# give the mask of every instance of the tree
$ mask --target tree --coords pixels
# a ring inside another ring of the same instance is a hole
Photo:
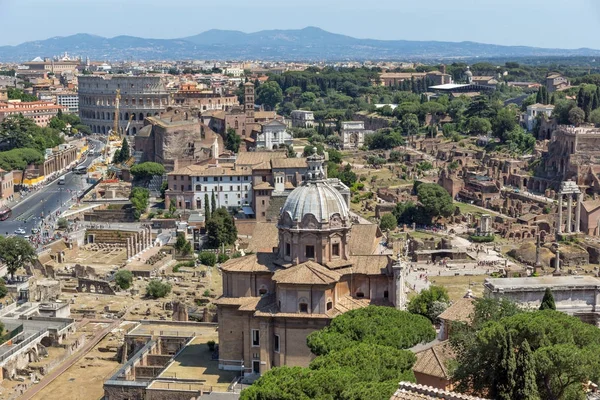
[[[123,269],[120,269],[115,275],[115,281],[118,286],[122,289],[125,290],[131,287],[131,286],[133,282],[133,275],[131,271]]]
[[[191,244],[186,238],[184,233],[178,233],[176,241],[174,248],[180,253],[184,256],[185,256],[189,255],[192,251]]]
[[[144,163],[137,164],[131,167],[130,171],[133,176],[135,180],[143,181],[148,180],[155,176],[161,176],[165,174],[165,169],[163,165],[158,163],[152,162],[142,162]]]
[[[68,220],[65,218],[59,218],[57,222],[57,224],[58,228],[63,230],[67,229],[68,225]]]
[[[121,151],[120,149],[116,149],[113,155],[112,162],[114,164],[119,164],[121,161]]]
[[[469,133],[474,134],[487,134],[492,130],[492,126],[490,122],[487,118],[474,117],[469,119],[468,124],[468,129]]]
[[[546,288],[539,310],[545,310],[547,309],[556,310],[556,307],[554,299],[552,292],[550,288]]]
[[[499,362],[498,380],[496,384],[498,394],[494,397],[503,400],[514,400],[513,393],[516,388],[516,379],[515,375],[517,367],[516,362],[516,358],[512,340],[512,334],[509,332],[501,338],[505,341],[501,344],[501,358]]]
[[[417,134],[418,132],[419,125],[419,121],[417,115],[410,113],[403,116],[401,125],[404,132],[407,136],[413,136]]]
[[[148,189],[143,188],[139,187],[134,187],[131,191],[129,199],[134,209],[134,216],[136,220],[139,220],[140,216],[145,212],[148,207],[149,203],[149,193]]]
[[[147,296],[154,298],[161,298],[167,296],[171,291],[171,285],[168,283],[164,283],[156,279],[152,279],[148,284],[146,288],[146,292]]]
[[[381,217],[380,224],[379,223],[380,227],[383,231],[392,231],[396,229],[397,225],[397,219],[391,214],[385,214]]]
[[[202,264],[208,266],[215,266],[217,262],[217,256],[212,252],[201,252],[199,255],[199,259],[201,263]]]
[[[449,305],[450,302],[447,290],[443,287],[433,285],[428,289],[422,291],[416,296],[411,299],[407,307],[408,311],[414,314],[422,315],[428,318],[433,322],[436,322],[438,317]]]
[[[122,145],[120,151],[120,161],[123,162],[128,161],[131,155],[130,152],[130,149],[128,141],[126,138],[123,138]]]
[[[271,110],[275,109],[276,105],[283,100],[283,93],[281,88],[276,81],[267,81],[258,88],[257,91],[256,102],[265,106]]]
[[[513,394],[515,399],[540,400],[536,379],[535,363],[527,338],[522,343],[517,355],[516,365],[518,366],[515,375],[516,382]]]
[[[214,248],[217,248],[223,245],[233,245],[237,239],[237,229],[233,217],[229,214],[225,208],[220,208],[212,212],[211,218],[207,221],[206,226],[208,242],[208,245]]]
[[[213,188],[212,192],[211,203],[211,215],[215,213],[217,209],[216,196]]]
[[[4,279],[0,278],[0,299],[4,298],[8,293],[8,290],[5,283]],[[4,327],[0,322],[0,337],[4,329]]]
[[[307,337],[307,343],[312,352],[316,355],[324,355],[334,351],[338,351],[355,345],[359,343],[377,344],[398,349],[407,349],[419,343],[431,341],[435,338],[435,331],[427,318],[389,307],[377,306],[370,306],[350,311],[334,318],[328,327],[312,333]]]
[[[233,128],[228,128],[227,130],[225,144],[226,149],[236,153],[240,150],[239,149],[241,142],[241,138]],[[219,155],[215,155],[215,157],[217,156]]]
[[[492,129],[495,135],[505,141],[505,134],[513,130],[517,125],[517,116],[515,112],[512,107],[505,107],[498,111],[497,115],[492,119]]]
[[[585,111],[578,107],[573,107],[568,113],[568,119],[570,123],[576,126],[578,126],[582,124],[585,120]]]
[[[0,259],[7,267],[7,269],[13,280],[15,274],[18,269],[22,268],[27,264],[32,263],[38,258],[35,250],[27,240],[21,237],[6,237],[0,236]]]
[[[596,125],[596,127],[600,126],[600,108],[596,108],[598,109],[594,109],[590,114],[590,122],[591,122]]]
[[[452,215],[455,209],[452,198],[444,188],[434,183],[424,183],[419,186],[417,191],[418,199],[422,206],[425,213],[432,218],[440,216],[444,217],[448,217]]]
[[[208,193],[205,193],[204,198],[204,203],[205,221],[207,221],[211,216],[211,211],[210,206]]]
[[[512,337],[513,347],[519,354],[528,352],[527,347],[530,347],[531,355],[526,358],[522,355],[517,357],[516,371],[526,371],[530,375],[535,374],[538,394],[532,393],[530,398],[535,398],[558,400],[577,399],[582,397],[581,384],[596,378],[600,372],[600,365],[597,358],[597,353],[600,346],[600,330],[573,317],[553,310],[543,310],[530,312],[521,312],[511,316],[481,324],[467,336],[458,341],[451,337],[452,346],[457,355],[457,366],[452,378],[458,382],[458,389],[475,394],[483,394],[490,398],[499,398],[499,393],[504,390],[511,368],[507,369],[504,352],[507,347],[508,335]],[[517,379],[513,387],[518,391],[533,390],[531,379],[527,382]]]

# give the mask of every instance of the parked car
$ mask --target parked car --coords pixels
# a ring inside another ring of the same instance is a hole
[[[22,228],[18,228],[14,233],[20,235],[25,235],[26,231]]]

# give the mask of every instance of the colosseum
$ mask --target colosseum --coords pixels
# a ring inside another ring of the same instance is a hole
[[[172,98],[166,86],[166,81],[161,76],[131,76],[119,75],[87,76],[83,75],[78,77],[79,114],[83,124],[88,125],[94,133],[107,133],[112,129],[115,115],[116,89],[120,89],[121,97],[119,111],[119,125],[122,133],[129,135],[135,135],[143,126],[144,117],[155,116],[166,110],[168,106],[172,104]],[[124,131],[131,119],[127,132]]]

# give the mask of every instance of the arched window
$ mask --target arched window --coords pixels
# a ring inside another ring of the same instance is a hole
[[[145,114],[141,113],[139,115],[139,120],[142,121],[144,120],[144,115]]]
[[[326,304],[326,310],[328,311],[332,309],[333,307],[333,303],[331,298],[328,298]]]
[[[238,120],[235,120],[235,129],[239,129],[237,128],[239,127]]]
[[[301,298],[298,302],[298,311],[301,313],[308,313],[309,311],[308,304],[308,300],[305,298]]]
[[[201,191],[201,185],[196,185],[196,191]]]

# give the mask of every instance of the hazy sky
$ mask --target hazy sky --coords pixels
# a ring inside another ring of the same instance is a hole
[[[600,49],[600,0],[362,0],[99,0],[0,0],[0,45],[13,45],[28,41],[80,33],[89,33],[109,37],[124,35],[158,38],[173,38],[189,36],[214,28],[252,32],[265,29],[290,29],[315,26],[334,32],[362,38],[453,41],[473,41],[498,44],[569,48],[587,47]]]

